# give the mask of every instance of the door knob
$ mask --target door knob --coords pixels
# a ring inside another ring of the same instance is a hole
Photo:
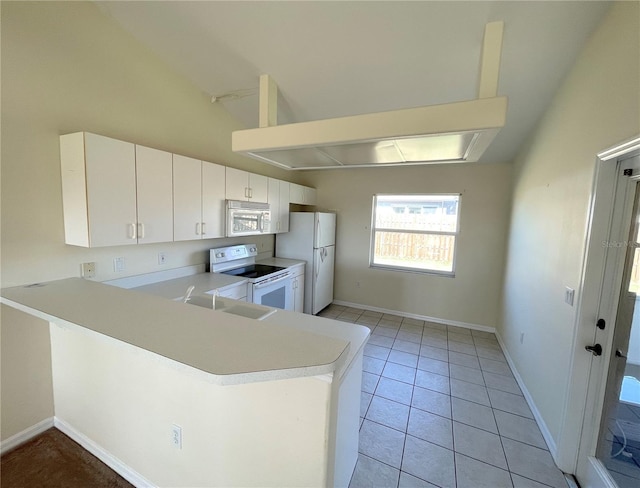
[[[587,346],[584,348],[588,351],[593,352],[591,353],[595,356],[599,356],[602,355],[602,347],[599,343],[596,344],[592,346]]]
[[[598,318],[596,325],[600,330],[604,330],[606,326],[606,323],[604,319],[600,318],[599,320]]]
[[[616,357],[620,358],[627,359],[627,356],[623,354],[621,350],[620,349],[616,349],[615,354]]]

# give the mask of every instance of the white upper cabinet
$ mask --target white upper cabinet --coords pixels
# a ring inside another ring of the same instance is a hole
[[[232,200],[267,202],[268,198],[268,177],[251,173],[245,171],[227,167],[226,170],[226,198]]]
[[[225,167],[219,165],[173,154],[173,181],[174,219],[173,240],[178,241],[224,237],[225,187]]]
[[[297,184],[291,182],[290,187],[290,203],[298,204],[303,205],[316,205],[317,198],[316,189]]]
[[[216,238],[225,236],[225,172],[226,167],[202,161],[202,238]]]
[[[287,182],[272,178],[268,178],[268,203],[270,204],[271,216],[271,229],[272,233],[277,233],[288,232],[289,228],[289,182]]]
[[[136,185],[135,148],[134,144],[88,133],[81,132],[60,136],[60,143],[65,233],[65,243],[73,245],[88,247],[112,246],[131,244],[137,242]]]
[[[174,241],[202,239],[202,164],[200,160],[173,154],[173,177]]]
[[[263,176],[163,151],[86,132],[78,132],[60,136],[61,174],[62,181],[65,240],[67,244],[86,247],[99,247],[225,237],[225,198],[268,203],[268,178]],[[288,183],[282,181],[273,202],[279,209],[276,215],[280,220],[280,233],[288,223],[280,214],[288,209]],[[283,199],[286,192],[286,205]]]
[[[167,152],[142,146],[136,145],[136,185],[137,207],[137,243],[150,243],[169,242],[173,240],[172,154]]]

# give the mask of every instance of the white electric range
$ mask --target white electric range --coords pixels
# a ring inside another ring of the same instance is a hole
[[[210,272],[242,277],[249,279],[247,299],[250,302],[286,310],[294,310],[293,295],[293,277],[291,271],[285,267],[256,263],[258,253],[256,244],[244,244],[210,249]]]

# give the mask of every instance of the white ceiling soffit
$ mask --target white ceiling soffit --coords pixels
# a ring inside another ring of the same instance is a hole
[[[232,135],[232,150],[272,164],[291,169],[308,169],[405,164],[420,164],[450,162],[476,162],[505,123],[507,104],[506,96],[470,101],[362,115],[234,131]]]
[[[498,83],[504,22],[492,22],[486,25],[480,65],[480,75],[477,100],[305,122],[277,126],[277,88],[274,81],[267,75],[260,76],[259,128],[234,131],[232,135],[232,150],[280,167],[297,170],[318,169],[466,162],[477,162],[506,121],[507,97],[496,97]]]

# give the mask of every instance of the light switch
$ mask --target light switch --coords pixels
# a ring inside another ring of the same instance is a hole
[[[569,305],[573,307],[575,290],[569,287],[565,287],[565,303],[569,304]]]

